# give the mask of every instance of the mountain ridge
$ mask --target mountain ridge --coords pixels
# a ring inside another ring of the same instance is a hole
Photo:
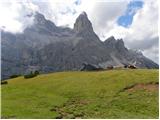
[[[109,38],[102,42],[96,34],[93,29],[92,24],[89,20],[86,13],[82,12],[77,18],[73,29],[67,28],[58,27],[52,22],[48,20],[40,13],[36,13],[33,25],[25,29],[23,33],[18,34],[14,34],[2,31],[2,78],[6,78],[13,74],[25,74],[33,70],[38,70],[42,72],[66,71],[67,70],[79,70],[82,66],[83,63],[95,64],[105,68],[110,65],[119,65],[132,64],[136,62],[136,66],[140,68],[158,68],[158,65],[141,54],[141,55],[137,54],[137,53],[126,48],[122,39],[116,40],[113,36]]]

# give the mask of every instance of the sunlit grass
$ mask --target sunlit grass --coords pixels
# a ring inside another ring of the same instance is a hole
[[[126,91],[120,92],[123,88],[136,83],[141,83],[158,82],[158,70],[136,69],[138,70],[113,70],[94,72],[63,72],[48,74],[40,75],[36,77],[28,79],[24,79],[23,77],[20,77],[9,80],[7,85],[2,85],[2,118],[55,118],[59,116],[65,118],[76,118],[76,116],[83,118],[158,118],[158,91],[154,91],[150,92],[143,90],[138,90],[131,93]],[[61,115],[60,110],[64,111]],[[59,110],[52,110],[50,110],[54,108]]]

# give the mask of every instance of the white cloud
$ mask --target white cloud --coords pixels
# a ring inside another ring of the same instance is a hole
[[[134,17],[133,22],[129,29],[129,31],[132,31],[128,34],[125,35],[127,36],[123,39],[126,41],[128,47],[132,48],[139,49],[143,50],[143,53],[148,57],[158,63],[158,56],[159,58],[158,52],[155,52],[154,49],[158,50],[159,49],[158,42],[158,1],[152,0],[148,1],[144,1],[144,7],[138,11],[136,15]],[[134,46],[139,43],[141,43],[141,46]],[[135,43],[136,42],[138,43]],[[145,47],[146,46],[148,47]]]
[[[65,2],[59,1],[47,0],[47,2],[39,2],[37,1],[33,2],[34,4],[38,6],[39,10],[40,13],[44,14],[46,18],[51,20],[58,26],[67,26],[72,27],[74,19],[76,19],[74,14],[73,14],[75,10],[75,8],[74,1],[69,0]]]
[[[75,2],[76,0],[50,0],[25,0],[19,1],[21,0],[14,0],[14,2],[10,0],[7,0],[7,2],[0,2],[3,4],[0,6],[0,10],[5,14],[2,14],[5,22],[8,19],[11,20],[18,22],[18,24],[23,25],[23,23],[24,22],[20,21],[25,19],[24,17],[22,18],[23,14],[26,14],[32,11],[38,10],[40,12],[45,15],[46,18],[52,20],[56,25],[61,26],[66,26],[66,25],[72,28],[75,21],[75,20],[82,11],[86,11],[90,20],[92,22],[96,32],[98,33],[98,28],[99,28],[105,25],[104,24],[103,22],[104,20],[106,25],[110,21],[114,21],[116,17],[117,17],[123,13],[126,8],[128,2],[123,0],[120,0],[121,2],[106,1],[102,0],[92,0],[92,2],[85,0],[80,0],[82,4],[76,5]],[[0,23],[7,27],[10,26],[6,24],[9,22],[4,23],[3,21],[0,21]],[[4,15],[10,13],[11,16],[7,18],[8,17]],[[8,9],[11,9],[13,8],[16,9],[11,11]],[[16,14],[16,17],[11,15],[13,15]],[[20,16],[22,19],[19,20]],[[18,30],[19,26],[17,29]]]
[[[143,50],[143,53],[148,57],[157,62],[158,56],[154,49],[158,50],[157,41],[158,43],[158,4],[156,0],[143,0],[144,4],[143,8],[136,10],[136,14],[133,18],[132,24],[127,28],[118,25],[117,22],[118,17],[122,16],[125,12],[127,8],[127,4],[132,0],[106,0],[92,0],[92,2],[88,0],[80,0],[81,4],[77,5],[75,3],[76,0],[22,0],[8,0],[2,0],[0,3],[0,12],[1,16],[0,23],[0,27],[5,26],[7,31],[16,32],[21,31],[27,26],[32,24],[33,18],[29,19],[25,17],[27,14],[37,10],[45,15],[46,18],[49,19],[59,26],[67,26],[73,29],[73,25],[77,17],[82,11],[86,11],[95,31],[102,40],[104,40],[108,37],[113,35],[117,38],[123,38],[125,43],[127,47],[137,49]]]
[[[25,28],[33,23],[33,17],[28,17],[26,16],[32,13],[32,12],[37,10],[37,7],[33,4],[30,2],[20,1],[22,2],[17,1],[7,0],[5,1],[1,1],[0,4],[0,16],[1,14],[0,25],[1,29],[5,29],[3,30],[15,33],[18,32],[22,32]]]
[[[158,1],[152,0],[148,0],[144,1],[144,7],[138,10],[133,18],[133,21],[131,25],[127,28],[117,25],[116,21],[115,21],[111,24],[111,27],[108,27],[107,25],[101,28],[100,28],[103,32],[104,30],[104,36],[102,36],[103,41],[104,40],[108,37],[112,35],[116,37],[114,38],[123,38],[126,45],[129,48],[142,50],[145,55],[149,58],[153,60],[158,63],[158,57],[159,57],[158,53],[153,50],[153,48],[157,50],[159,49],[158,44]],[[104,29],[105,27],[109,29],[105,31]]]
[[[143,50],[143,54],[149,58],[150,58],[156,62],[157,63],[159,63],[159,54],[158,56],[159,52],[159,47],[156,47],[154,46],[150,48],[145,50],[144,52]]]
[[[134,16],[132,25],[131,25],[129,29],[131,31],[132,29],[132,33],[127,35],[126,34],[126,38],[129,38],[131,36],[133,37],[129,39],[136,40],[144,40],[146,41],[147,39],[151,39],[158,36],[158,4],[155,0],[151,0],[149,1],[144,1],[145,3],[144,2],[144,7],[138,11],[136,15]]]

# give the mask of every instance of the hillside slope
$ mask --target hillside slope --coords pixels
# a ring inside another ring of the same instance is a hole
[[[142,70],[113,70],[94,72],[63,72],[48,74],[40,75],[34,78],[29,79],[25,79],[22,77],[15,78],[11,80],[9,80],[7,85],[2,85],[2,118],[158,118],[158,70]]]

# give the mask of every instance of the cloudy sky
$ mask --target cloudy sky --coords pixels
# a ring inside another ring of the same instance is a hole
[[[103,42],[106,39],[111,36],[113,36],[116,38],[123,38],[125,43],[126,47],[133,49],[142,50],[143,54],[157,63],[158,63],[159,55],[158,50],[159,52],[158,31],[158,0],[0,0],[0,13],[1,17],[0,22],[1,29],[14,33],[21,32],[27,27],[33,24],[33,18],[25,17],[33,12],[38,11],[42,13],[48,19],[54,22],[58,26],[66,26],[72,28],[76,18],[83,11],[87,12],[88,17],[92,23],[94,30],[98,35]]]

